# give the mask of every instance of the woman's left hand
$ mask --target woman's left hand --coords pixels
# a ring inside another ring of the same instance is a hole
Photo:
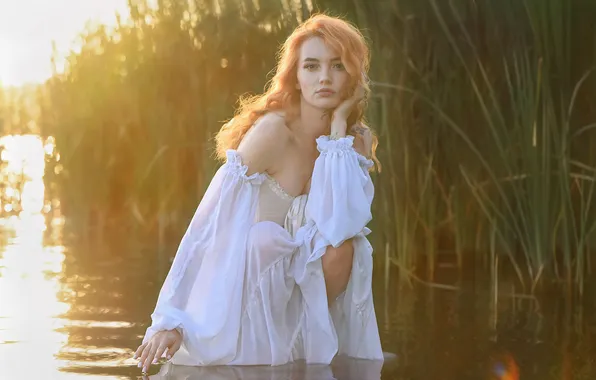
[[[334,111],[332,120],[337,120],[345,122],[354,109],[358,103],[364,99],[366,93],[363,85],[359,83],[356,88],[353,95],[342,102]]]

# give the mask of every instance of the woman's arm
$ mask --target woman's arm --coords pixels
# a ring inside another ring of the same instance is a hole
[[[308,328],[303,331],[307,362],[326,362],[339,352],[354,357],[373,359],[383,358],[372,299],[372,248],[365,236],[371,231],[366,228],[372,217],[371,206],[374,195],[374,188],[369,172],[373,162],[360,154],[366,152],[353,136],[334,138],[322,135],[316,140],[320,154],[316,161],[305,211],[306,224],[297,231],[296,238],[302,243],[295,258],[294,277],[302,293],[305,307],[304,316]],[[354,144],[359,150],[355,151]]]
[[[240,323],[240,312],[245,265],[245,257],[242,253],[245,248],[249,229],[253,223],[258,201],[258,192],[263,179],[262,172],[268,169],[268,165],[277,154],[279,147],[283,147],[285,124],[277,115],[267,115],[260,119],[247,135],[238,150],[227,151],[227,162],[218,169],[195,212],[187,230],[182,238],[170,269],[160,291],[155,309],[151,317],[153,321],[136,353],[145,372],[153,362],[165,354],[170,356],[177,352],[181,344],[196,356],[197,363],[201,364],[225,362],[235,354]],[[225,273],[227,276],[218,276],[214,273]]]
[[[326,286],[328,302],[330,304],[345,290],[349,281],[351,272],[354,252],[353,240],[349,239],[337,247],[329,246],[322,258],[322,267]],[[360,154],[370,159],[372,148],[372,137],[370,131],[357,124],[351,129],[355,136],[353,148]]]

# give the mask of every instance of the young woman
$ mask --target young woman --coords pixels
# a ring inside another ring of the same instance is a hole
[[[371,292],[372,248],[366,238],[374,190],[369,171],[373,165],[375,137],[362,122],[369,57],[369,51],[359,31],[341,19],[317,14],[299,26],[286,41],[282,49],[276,73],[266,93],[244,101],[236,115],[217,135],[217,152],[225,162],[214,176],[187,229],[159,295],[151,325],[135,355],[144,371],[161,357],[172,359],[172,363],[186,365],[278,365],[301,359],[309,363],[330,363],[336,354],[369,359],[383,359]]]

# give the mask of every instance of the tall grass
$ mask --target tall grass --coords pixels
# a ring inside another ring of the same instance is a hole
[[[458,1],[441,2],[430,0],[421,2],[403,1],[383,3],[387,8],[375,14],[369,6],[366,23],[377,46],[375,57],[385,57],[375,66],[378,89],[386,88],[394,93],[385,93],[395,101],[388,107],[395,111],[388,120],[380,122],[382,139],[388,147],[383,153],[399,151],[408,155],[381,156],[381,160],[394,163],[385,174],[378,177],[378,182],[402,180],[400,187],[392,192],[393,196],[404,197],[390,219],[401,226],[392,240],[401,244],[418,238],[435,245],[416,244],[432,267],[439,248],[452,249],[458,266],[468,259],[474,264],[485,261],[494,271],[500,254],[508,258],[504,263],[513,268],[522,286],[532,293],[546,273],[549,279],[558,278],[577,285],[576,289],[581,292],[594,244],[596,212],[593,206],[596,156],[593,146],[595,140],[593,128],[594,110],[586,101],[593,92],[595,80],[591,73],[594,65],[594,34],[586,22],[587,14],[596,15],[596,7],[586,2],[538,1]],[[427,177],[433,173],[433,190],[427,193],[428,183],[419,179]],[[392,73],[384,68],[389,62],[397,62]],[[576,41],[582,41],[583,46],[572,49]],[[396,202],[390,197],[384,197],[383,202]],[[404,105],[412,105],[404,114]]]
[[[500,64],[504,84],[489,74],[500,67],[482,59],[480,50],[465,26],[462,10],[450,5],[449,10],[460,29],[452,33],[437,3],[433,1],[433,9],[450,44],[465,69],[473,91],[471,102],[477,104],[491,139],[497,161],[480,150],[458,124],[451,126],[466,142],[481,162],[489,178],[486,184],[469,175],[464,164],[459,169],[490,223],[496,230],[499,242],[508,255],[521,281],[533,291],[545,271],[559,270],[558,261],[562,261],[565,279],[576,282],[582,291],[586,257],[591,247],[587,243],[596,226],[596,214],[591,206],[594,186],[596,156],[580,143],[578,153],[572,151],[573,136],[582,126],[573,123],[577,95],[583,92],[582,85],[588,80],[592,67],[587,65],[584,71],[573,75],[569,70],[572,58],[565,43],[571,39],[572,6],[570,2],[551,1],[522,3],[526,14],[521,13],[530,25],[529,31],[522,34],[520,48],[503,55]],[[455,37],[456,32],[468,48],[470,59],[466,58]],[[497,10],[487,7],[487,16],[494,21],[499,15]],[[587,154],[588,161],[581,161],[580,153]]]
[[[592,270],[591,260],[596,244],[596,216],[594,193],[596,177],[596,111],[592,103],[596,82],[594,74],[596,35],[592,20],[596,15],[596,5],[584,0],[466,0],[454,1],[420,0],[351,1],[317,0],[313,9],[343,15],[354,21],[370,39],[373,52],[373,93],[367,118],[380,136],[379,154],[384,172],[373,175],[378,189],[374,207],[377,252],[385,252],[385,260],[396,264],[403,278],[435,282],[440,262],[463,270],[487,268],[494,282],[506,271],[511,269],[526,292],[533,292],[547,280],[562,280],[579,293]],[[144,1],[130,1],[131,21],[121,21],[113,32],[101,27],[83,34],[83,50],[68,57],[67,71],[47,83],[40,123],[44,134],[55,136],[62,172],[56,178],[68,216],[89,235],[110,226],[145,237],[152,243],[176,242],[214,171],[211,137],[231,114],[234,103],[240,93],[261,91],[275,62],[275,51],[292,29],[310,13],[309,1],[165,0],[152,9]]]
[[[289,11],[281,12],[279,1],[260,2],[258,13],[253,2],[223,1],[215,2],[159,1],[159,8],[150,8],[144,1],[130,1],[131,21],[119,23],[113,32],[101,27],[82,36],[84,42],[81,52],[68,57],[68,69],[63,75],[54,77],[46,87],[46,100],[42,125],[44,133],[55,136],[63,170],[59,177],[52,179],[59,181],[67,212],[74,222],[86,229],[85,235],[109,225],[116,225],[124,231],[161,237],[164,242],[169,232],[177,235],[200,197],[214,169],[214,163],[211,159],[211,137],[225,119],[229,118],[237,96],[248,91],[260,91],[267,74],[273,65],[277,45],[296,20],[289,19]]]

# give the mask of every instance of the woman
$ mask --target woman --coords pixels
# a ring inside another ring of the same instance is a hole
[[[236,115],[217,135],[217,152],[226,161],[213,178],[180,244],[171,268],[160,292],[151,325],[135,355],[144,371],[161,357],[171,358],[175,365],[279,365],[300,359],[310,363],[329,363],[336,354],[369,359],[383,359],[371,291],[372,249],[365,236],[370,232],[365,226],[371,219],[371,204],[374,191],[369,172],[373,165],[375,139],[369,129],[362,124],[363,100],[368,90],[366,80],[370,52],[358,30],[339,19],[318,14],[300,25],[283,45],[276,73],[266,94],[244,101]]]

